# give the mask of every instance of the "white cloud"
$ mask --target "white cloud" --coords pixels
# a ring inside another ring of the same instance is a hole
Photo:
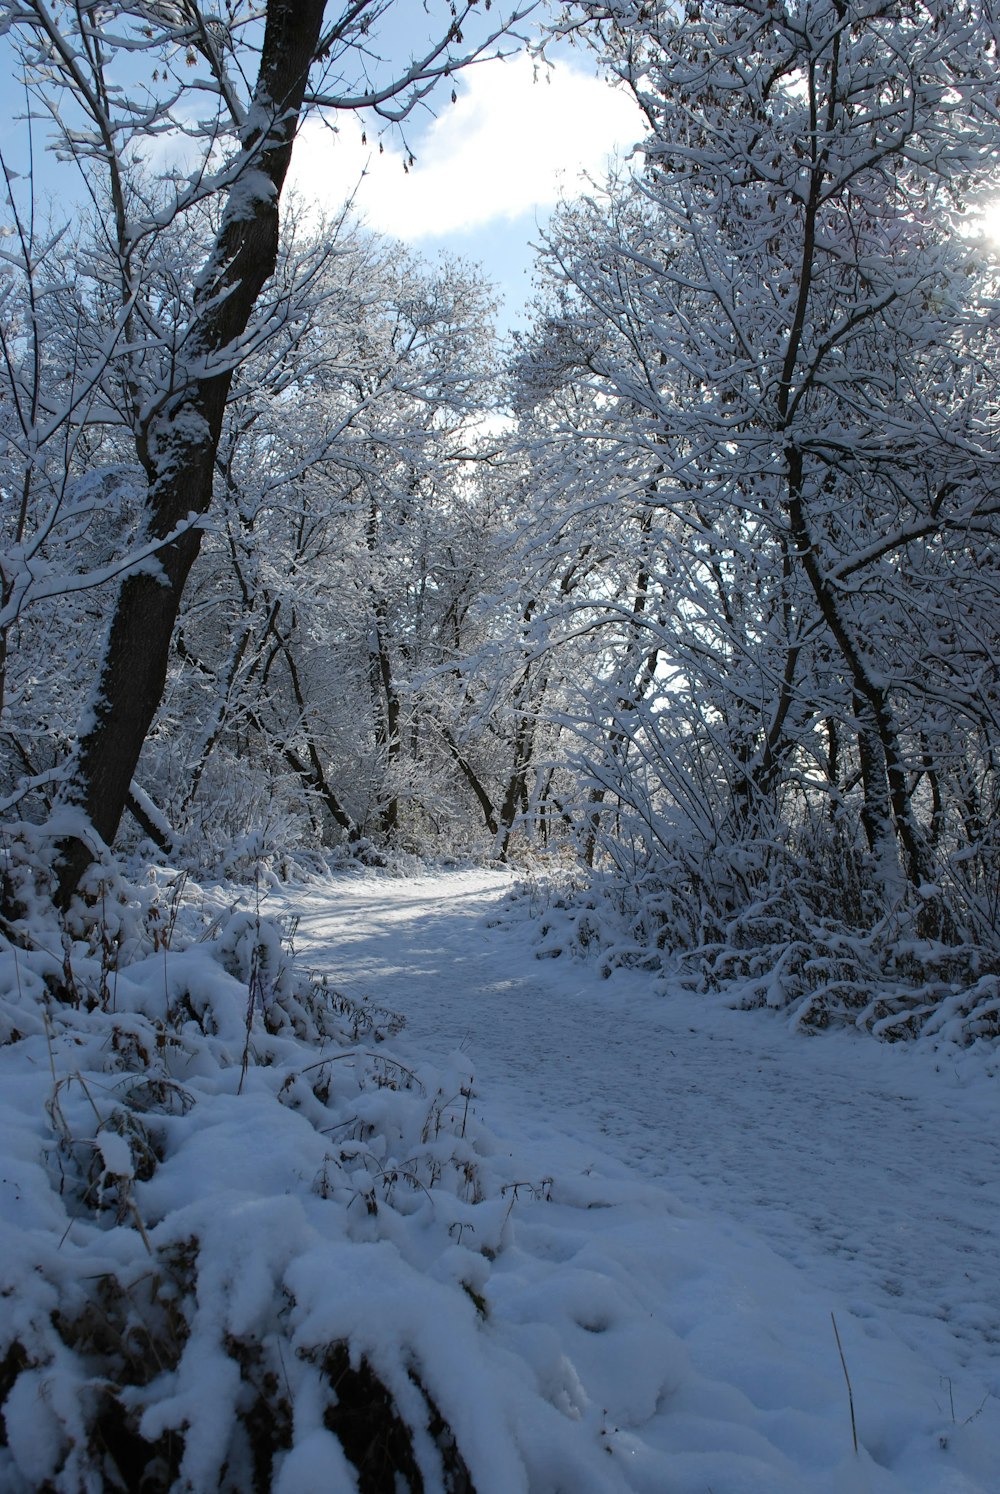
[[[373,228],[410,241],[474,229],[554,205],[561,195],[573,196],[581,187],[586,173],[602,176],[609,152],[627,149],[642,134],[639,112],[623,93],[562,61],[537,72],[529,58],[523,55],[504,61],[492,61],[470,69],[459,84],[458,103],[451,105],[442,93],[441,111],[414,145],[418,163],[406,174],[399,142],[385,137],[382,155],[376,138],[362,144],[362,126],[354,116],[340,116],[336,134],[317,120],[306,124],[293,154],[292,184],[303,197],[334,213],[357,188],[356,206]]]

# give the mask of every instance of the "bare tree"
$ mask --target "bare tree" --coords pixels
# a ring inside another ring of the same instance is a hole
[[[105,297],[116,305],[115,381],[121,416],[145,479],[139,539],[156,557],[125,576],[115,602],[99,674],[62,792],[55,830],[60,838],[57,901],[65,906],[95,853],[115,836],[143,743],[162,695],[174,622],[213,499],[217,451],[234,371],[270,334],[262,293],[274,271],[279,241],[279,202],[298,128],[307,110],[362,111],[399,124],[442,78],[488,50],[531,6],[510,12],[467,47],[463,31],[474,19],[475,3],[440,4],[439,30],[421,55],[394,66],[379,59],[380,25],[392,23],[393,0],[355,0],[332,7],[321,0],[247,0],[218,11],[190,0],[174,3],[50,4],[43,0],[14,0],[3,7],[0,22],[20,55],[28,92],[53,123],[57,148],[78,163],[104,229]],[[164,229],[200,211],[214,216],[214,238],[199,268],[178,267],[185,312],[164,335],[164,307],[147,294],[142,271]],[[190,165],[154,188],[136,165],[144,149],[170,133],[186,145]]]
[[[998,139],[996,18],[990,6],[811,1],[791,9],[762,0],[675,7],[621,2],[577,7],[598,29],[604,56],[642,106],[651,128],[635,180],[562,217],[550,248],[554,301],[524,377],[542,390],[553,368],[587,399],[576,416],[563,394],[555,435],[562,450],[582,451],[573,509],[580,518],[602,505],[639,587],[612,561],[561,615],[593,631],[596,679],[580,718],[609,853],[667,859],[685,844],[714,862],[721,902],[749,902],[807,825],[855,805],[868,859],[868,905],[885,911],[909,899],[931,920],[952,920],[933,890],[957,885],[982,846],[982,823],[961,786],[980,782],[994,800],[997,691],[994,577],[998,511],[996,262],[950,228],[965,191],[988,189]],[[638,627],[656,661],[647,709],[631,709],[618,668],[642,685],[630,661],[629,628]],[[632,529],[637,492],[649,492],[653,542],[647,567]],[[990,929],[964,892],[967,928]],[[567,491],[556,462],[550,502]]]

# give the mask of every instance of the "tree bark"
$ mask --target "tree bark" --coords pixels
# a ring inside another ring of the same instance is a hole
[[[789,516],[793,541],[822,615],[848,669],[855,696],[865,704],[863,714],[872,723],[858,725],[866,809],[865,829],[871,845],[873,833],[880,837],[879,826],[884,822],[893,824],[905,858],[906,878],[914,888],[931,879],[931,858],[915,820],[887,691],[877,682],[841,611],[835,594],[821,570],[805,514],[802,496],[802,454],[796,446],[786,451],[789,477]],[[881,890],[889,906],[899,897],[898,860],[894,850],[891,866],[883,839],[879,838]],[[877,755],[864,733],[873,728],[878,742]]]
[[[164,690],[172,634],[185,584],[201,543],[196,520],[208,512],[212,499],[215,461],[233,370],[224,353],[245,331],[259,294],[275,269],[278,247],[278,200],[291,158],[293,140],[323,22],[324,0],[268,0],[260,68],[241,152],[245,166],[231,191],[214,250],[199,281],[183,370],[143,426],[139,452],[147,475],[146,525],[148,536],[163,541],[157,574],[132,574],[122,583],[109,632],[100,677],[61,805],[79,809],[101,843],[110,844],[116,835],[140,752]],[[65,909],[97,849],[82,834],[65,838],[60,845],[56,902]],[[219,373],[206,377],[203,369],[215,357],[223,366]]]
[[[373,648],[372,667],[373,688],[378,696],[376,703],[376,743],[384,759],[386,794],[380,806],[377,823],[379,832],[389,839],[394,833],[398,824],[399,802],[396,779],[401,753],[400,725],[401,705],[394,679],[387,634],[387,611],[385,601],[380,599],[375,606],[372,644]]]
[[[453,758],[473,792],[483,813],[487,830],[495,839],[499,833],[499,824],[493,803],[485,787],[463,754],[451,731],[442,723],[440,729],[444,740]]]

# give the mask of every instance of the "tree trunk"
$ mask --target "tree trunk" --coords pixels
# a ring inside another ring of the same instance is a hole
[[[884,900],[890,907],[901,900],[903,892],[896,841],[891,815],[885,754],[863,697],[855,692],[854,701],[860,773],[863,796],[861,821],[876,868],[877,881]]]
[[[375,703],[376,725],[376,742],[383,760],[385,770],[384,791],[377,822],[379,833],[390,839],[398,825],[399,801],[397,787],[397,777],[402,745],[400,735],[401,704],[395,684],[387,634],[387,607],[381,598],[375,606],[372,643],[373,652],[372,671],[373,689],[378,697]]]
[[[486,828],[495,839],[499,834],[499,824],[495,808],[487,790],[463,754],[451,731],[442,723],[440,727],[441,734],[453,758],[473,792],[483,813]]]
[[[931,878],[931,858],[913,814],[912,805],[888,694],[873,674],[841,610],[835,593],[820,568],[816,548],[808,527],[802,495],[802,455],[796,446],[786,452],[789,476],[789,515],[794,546],[810,583],[820,611],[848,669],[855,696],[865,704],[864,715],[872,727],[859,727],[859,747],[864,772],[867,751],[872,784],[885,783],[889,814],[904,855],[907,881],[915,888]],[[884,853],[880,858],[881,891],[889,907],[899,894],[898,876]],[[881,767],[877,767],[863,733],[872,728],[876,734]],[[866,807],[881,818],[884,813],[869,794],[869,779],[865,780]],[[871,844],[872,828],[868,822],[865,827]],[[898,870],[898,857],[894,848],[892,860]]]
[[[159,573],[127,576],[120,589],[99,678],[61,805],[79,810],[102,843],[111,844],[118,829],[139,755],[164,690],[171,638],[188,574],[200,548],[200,529],[184,526],[208,512],[212,501],[214,465],[234,367],[226,365],[225,352],[245,331],[259,294],[275,269],[278,247],[278,198],[290,163],[293,140],[324,15],[324,0],[268,0],[261,64],[242,148],[245,167],[231,192],[216,245],[195,292],[193,324],[187,340],[186,365],[144,425],[139,452],[147,474],[146,527],[149,536],[165,542],[158,555]],[[56,902],[65,909],[98,846],[87,843],[85,830],[61,841]],[[208,378],[201,371],[213,357],[224,367]]]

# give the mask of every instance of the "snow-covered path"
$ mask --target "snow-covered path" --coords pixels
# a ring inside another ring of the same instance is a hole
[[[576,1166],[610,1156],[729,1231],[755,1237],[795,1267],[796,1284],[833,1296],[875,1338],[899,1339],[936,1374],[946,1419],[995,1421],[1000,1408],[1000,1293],[997,1282],[1000,1211],[1000,1103],[982,1065],[843,1033],[810,1040],[787,1032],[775,1016],[740,1013],[682,994],[663,999],[652,976],[628,970],[602,982],[594,968],[567,960],[536,960],[524,925],[498,928],[487,921],[508,884],[494,873],[450,873],[421,879],[346,878],[297,895],[300,955],[352,994],[366,993],[407,1016],[406,1041],[416,1053],[442,1058],[461,1047],[470,1057],[487,1118],[517,1153],[570,1148]]]

